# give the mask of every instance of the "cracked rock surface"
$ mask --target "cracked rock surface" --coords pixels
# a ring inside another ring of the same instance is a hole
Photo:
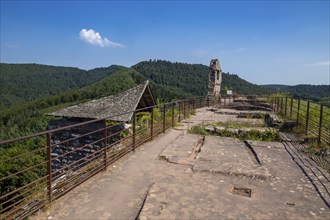
[[[201,108],[194,116],[189,119],[192,123],[188,125],[183,123],[178,129],[171,129],[166,133],[143,145],[110,166],[107,170],[96,175],[53,203],[50,208],[32,217],[31,219],[166,219],[327,219],[330,215],[329,202],[330,174],[313,164],[295,150],[295,146],[291,143],[248,141],[260,160],[261,164],[256,164],[253,160],[253,156],[243,142],[237,139],[206,136],[195,158],[191,155],[203,136],[187,134],[186,129],[205,120],[224,120],[232,115],[216,114]],[[251,193],[250,197],[245,195]]]

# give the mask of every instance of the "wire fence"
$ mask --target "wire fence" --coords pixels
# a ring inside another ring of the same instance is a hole
[[[308,101],[281,96],[271,97],[270,101],[274,111],[280,114],[285,117],[295,121],[303,130],[306,136],[312,139],[315,139],[318,144],[330,145],[330,108],[320,104],[315,103]]]
[[[101,171],[106,170],[109,165],[146,142],[150,141],[176,124],[189,117],[198,108],[214,106],[220,103],[222,107],[232,103],[232,98],[225,98],[221,100],[207,99],[203,97],[183,100],[157,105],[134,111],[131,121],[126,123],[112,121],[111,118],[119,115],[114,115],[110,118],[96,119],[54,128],[47,131],[27,136],[0,142],[0,149],[6,149],[6,157],[0,154],[0,219],[24,219],[74,188]],[[271,97],[270,102],[274,111],[299,123],[305,131],[306,135],[315,137],[319,144],[330,144],[330,109],[322,105],[286,97]],[[26,148],[26,151],[17,151],[18,148]],[[133,112],[122,112],[121,115]]]
[[[106,169],[109,165],[146,142],[152,140],[157,136],[195,112],[197,108],[212,105],[202,97],[192,99],[177,101],[137,110],[133,112],[132,120],[125,124],[111,120],[115,115],[109,118],[97,119],[74,124],[19,138],[0,142],[0,149],[7,149],[7,157],[0,157],[0,219],[24,219],[74,188],[99,172]],[[29,149],[23,152],[14,150],[21,147]],[[126,115],[128,112],[121,113]]]

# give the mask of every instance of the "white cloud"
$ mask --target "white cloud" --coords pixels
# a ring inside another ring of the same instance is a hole
[[[209,53],[209,51],[203,50],[195,50],[197,51],[193,51],[192,54],[191,52],[192,56],[197,57],[204,57],[208,55]]]
[[[323,62],[318,62],[304,65],[307,67],[313,67],[326,66],[330,66],[330,61],[321,61]]]
[[[242,52],[248,49],[246,48],[239,48],[234,51],[236,52]]]
[[[114,48],[119,47],[124,47],[124,45],[119,43],[113,42],[104,37],[103,39],[99,33],[100,32],[96,32],[92,29],[88,30],[84,29],[82,29],[79,34],[81,39],[91,44],[103,47],[109,46]]]

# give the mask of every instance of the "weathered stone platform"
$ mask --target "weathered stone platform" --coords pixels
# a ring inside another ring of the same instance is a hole
[[[194,116],[187,120],[175,129],[171,129],[167,133],[144,145],[115,163],[104,172],[102,172],[53,203],[49,209],[33,217],[32,219],[201,219],[328,219],[330,212],[329,206],[330,200],[330,175],[297,152],[294,143],[284,142],[265,142],[249,141],[243,142],[237,139],[195,135],[187,134],[187,128],[206,121],[227,120],[239,120],[232,115],[216,114],[201,108]],[[243,120],[254,120],[259,123],[258,119],[239,119]]]
[[[184,135],[172,143],[161,153],[161,157],[166,158],[176,169],[180,177],[174,177],[167,183],[157,182],[151,187],[141,214],[141,219],[175,219],[179,218],[190,219],[225,219],[229,218],[238,219],[242,218],[263,219],[301,219],[326,218],[329,213],[329,209],[322,201],[309,179],[300,170],[287,152],[283,144],[276,142],[250,142],[260,161],[259,165],[245,144],[235,139],[215,137],[206,137],[204,144],[195,160],[190,162],[190,169],[186,167],[186,161],[190,154],[189,145],[193,148],[192,140],[198,140],[197,136]],[[182,181],[182,175],[187,176]],[[180,174],[181,169],[186,171]]]

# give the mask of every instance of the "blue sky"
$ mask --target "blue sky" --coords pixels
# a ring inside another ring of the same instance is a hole
[[[130,66],[141,61],[152,59],[161,59],[170,61],[209,65],[210,59],[219,58],[223,71],[233,73],[253,83],[260,84],[330,84],[329,1],[7,1],[1,0],[1,43],[0,59],[2,63],[34,63],[78,67],[84,69],[109,66],[115,64]]]

